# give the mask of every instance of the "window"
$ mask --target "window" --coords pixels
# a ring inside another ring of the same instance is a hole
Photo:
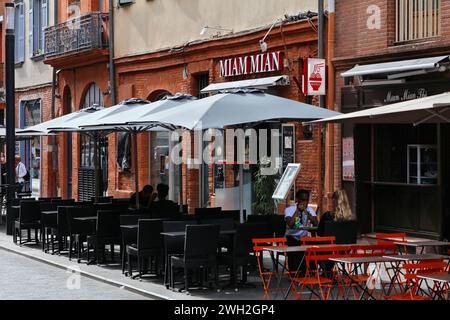
[[[44,54],[45,48],[45,30],[48,25],[48,0],[30,0],[29,17],[29,49],[30,57],[40,56],[40,55]]]
[[[424,39],[440,35],[440,27],[441,13],[440,9],[441,5],[441,0],[396,0],[396,41],[400,42]]]
[[[24,62],[25,46],[25,30],[24,7],[24,1],[16,1],[15,6],[15,35],[16,33],[15,42],[15,64],[19,64]]]
[[[198,98],[203,98],[208,96],[208,94],[202,94],[201,91],[209,85],[209,74],[203,74],[196,76],[196,77],[198,89]]]
[[[438,171],[437,160],[437,150],[435,145],[408,145],[408,183],[411,184],[433,184],[431,185],[437,184]]]

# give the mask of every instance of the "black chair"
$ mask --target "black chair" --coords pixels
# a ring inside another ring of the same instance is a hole
[[[209,271],[213,270],[214,274],[214,283],[218,289],[217,249],[219,242],[219,237],[220,227],[217,225],[188,225],[186,228],[186,233],[184,245],[184,255],[173,255],[170,260],[171,280],[171,287],[174,288],[174,269],[179,268],[184,269],[184,279],[186,292],[189,292],[189,272],[193,270],[204,270],[207,276]]]
[[[319,236],[335,236],[336,238],[335,244],[355,244],[357,241],[357,232],[358,228],[357,225],[357,221],[325,221],[323,224],[323,233],[319,234]]]
[[[172,203],[168,202],[162,205],[159,205],[158,202],[154,202],[150,207],[148,210],[150,213],[153,219],[178,219],[182,215],[180,212],[179,205],[175,203]]]
[[[237,225],[234,237],[232,250],[219,254],[219,265],[224,265],[230,267],[230,285],[237,291],[239,286],[247,285],[247,266],[257,266],[257,259],[253,252],[253,246],[252,239],[261,237],[264,233],[263,230],[266,224],[256,223],[246,223]],[[237,270],[240,266],[242,269],[242,279],[238,285],[236,281],[237,277]]]
[[[40,197],[39,196],[38,201],[49,202],[51,202],[53,200],[62,200],[62,198],[60,197]]]
[[[108,211],[98,210],[97,215],[96,229],[95,234],[87,235],[87,259],[89,263],[90,251],[90,247],[92,246],[94,250],[95,254],[95,258],[98,264],[100,262],[99,253],[101,248],[103,258],[103,262],[105,262],[105,258],[104,254],[105,250],[105,245],[110,245],[110,253],[112,262],[114,262],[114,245],[119,245],[121,256],[123,249],[122,244],[120,224],[120,215],[123,213],[120,211]]]
[[[250,223],[260,223],[265,225],[265,233],[264,237],[267,238],[272,238],[274,234],[273,217],[273,215],[249,215],[247,218],[247,222]]]
[[[119,198],[118,199],[114,198],[112,199],[112,203],[113,205],[115,210],[125,210],[129,208],[129,199]]]
[[[57,223],[56,228],[51,228],[51,234],[52,254],[55,254],[55,237],[58,244],[58,249],[57,251],[59,256],[66,248],[67,238],[69,235],[69,231],[67,214],[67,210],[71,206],[58,206],[57,211],[58,211],[57,216]]]
[[[169,273],[170,259],[172,255],[181,254],[184,252],[184,237],[176,237],[164,236],[165,264],[165,271],[164,284],[168,289],[170,280],[169,277]],[[163,232],[180,232],[185,231],[187,225],[196,225],[198,221],[194,220],[189,221],[163,221]]]
[[[96,200],[96,197],[91,197],[91,202],[99,204],[104,203],[112,203],[113,197],[111,196],[100,196],[99,198],[98,196]]]
[[[19,217],[15,220],[14,229],[14,235],[13,239],[16,244],[17,242],[17,236],[19,236],[19,245],[32,241],[31,238],[31,230],[34,229],[35,235],[34,243],[39,244],[38,232],[41,228],[41,221],[40,201],[20,201]],[[22,230],[27,230],[28,234],[27,241],[22,242]]]
[[[137,232],[138,228],[127,228],[123,226],[138,225],[138,221],[141,219],[151,219],[151,216],[148,214],[136,215],[138,214],[130,215],[125,215],[121,214],[119,219],[120,221],[122,241],[122,248],[126,248],[127,245],[137,244]],[[121,260],[122,268],[122,273],[125,273],[125,264],[127,255],[126,254],[126,250],[122,250]]]
[[[77,257],[77,262],[81,262],[81,256],[83,249],[83,243],[87,241],[87,237],[95,233],[95,223],[91,220],[78,220],[77,218],[96,216],[95,208],[90,207],[67,207],[67,218],[69,238],[69,261],[72,257],[72,251],[74,247],[76,247]]]
[[[159,219],[143,219],[138,221],[138,227],[137,244],[127,245],[126,248],[128,260],[128,275],[132,278],[132,257],[137,256],[137,261],[139,277],[142,277],[143,273],[143,266],[145,259],[149,259],[151,270],[152,258],[155,258],[155,274],[158,274],[158,259],[159,257],[164,264],[164,255],[163,236],[160,234],[163,230],[163,220]]]
[[[49,202],[40,202],[41,218],[41,227],[42,245],[42,249],[44,252],[48,252],[50,243],[48,237],[51,233],[51,229],[57,227],[57,215],[53,215],[43,214],[43,212],[50,211],[57,211],[57,205],[53,203]]]
[[[271,223],[273,231],[274,236],[278,238],[283,237],[285,236],[286,230],[286,225],[285,216],[283,215],[273,214],[275,215],[271,215]]]
[[[51,202],[59,206],[73,206],[75,204],[75,200],[73,199],[52,199]]]
[[[218,215],[222,213],[222,208],[220,207],[214,207],[212,208],[195,208],[195,215],[198,216],[205,216]]]
[[[228,216],[228,215],[232,216],[235,221],[239,223],[240,223],[240,210],[222,210],[222,214]],[[244,222],[248,219],[247,218],[246,210],[243,210],[243,220]]]

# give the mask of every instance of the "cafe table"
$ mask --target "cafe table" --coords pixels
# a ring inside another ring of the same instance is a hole
[[[340,272],[340,277],[341,283],[346,284],[345,280],[349,280],[347,291],[344,292],[344,296],[348,299],[350,290],[353,283],[362,290],[359,300],[363,300],[365,295],[370,299],[377,300],[373,294],[375,287],[369,289],[370,280],[371,280],[380,275],[380,265],[383,264],[392,263],[394,260],[389,257],[375,256],[367,256],[365,257],[348,257],[330,258],[329,260],[336,263]],[[357,272],[359,270],[367,274],[369,264],[376,264],[375,268],[372,269],[368,275],[366,282],[357,279],[362,274]]]
[[[426,282],[429,291],[432,298],[442,300],[449,300],[450,296],[449,294],[450,290],[450,274],[446,274],[426,275],[420,275],[417,277]],[[429,282],[433,282],[433,286],[429,286]]]
[[[387,295],[390,295],[393,288],[395,284],[401,285],[401,281],[400,278],[403,274],[401,270],[401,263],[413,263],[423,261],[427,261],[447,259],[450,257],[442,255],[434,254],[400,254],[402,255],[388,256],[384,256],[392,259],[393,272],[392,280],[388,290]]]
[[[74,218],[75,220],[82,221],[95,221],[97,220],[97,216],[88,216],[84,217],[78,217]]]
[[[420,250],[419,254],[423,254],[426,247],[433,247],[435,253],[439,253],[439,250],[436,250],[440,247],[443,248],[448,247],[450,246],[450,242],[437,241],[433,240],[429,240],[427,241],[420,241],[408,242],[398,241],[394,242],[396,245],[406,247],[415,248],[417,254],[417,250],[420,249]]]

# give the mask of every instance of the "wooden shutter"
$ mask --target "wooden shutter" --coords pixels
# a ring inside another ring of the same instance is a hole
[[[40,16],[41,25],[40,48],[41,49],[43,54],[45,51],[45,29],[47,28],[48,24],[48,0],[41,0],[41,18]]]
[[[32,57],[33,57],[35,49],[34,42],[34,23],[35,23],[39,22],[36,20],[36,22],[33,15],[34,1],[36,0],[30,0],[29,3],[29,56]]]

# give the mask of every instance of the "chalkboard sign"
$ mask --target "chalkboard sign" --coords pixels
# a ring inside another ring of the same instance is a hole
[[[218,164],[214,165],[214,188],[217,189],[223,189],[224,187],[225,178],[224,171],[224,165],[222,164]]]
[[[301,165],[299,164],[295,164],[292,163],[288,164],[282,176],[272,197],[273,199],[278,200],[285,200],[289,193],[300,171]]]
[[[283,140],[282,144],[282,148],[283,170],[286,168],[289,163],[294,163],[295,161],[295,125],[285,124],[283,125],[282,126],[282,136]]]

